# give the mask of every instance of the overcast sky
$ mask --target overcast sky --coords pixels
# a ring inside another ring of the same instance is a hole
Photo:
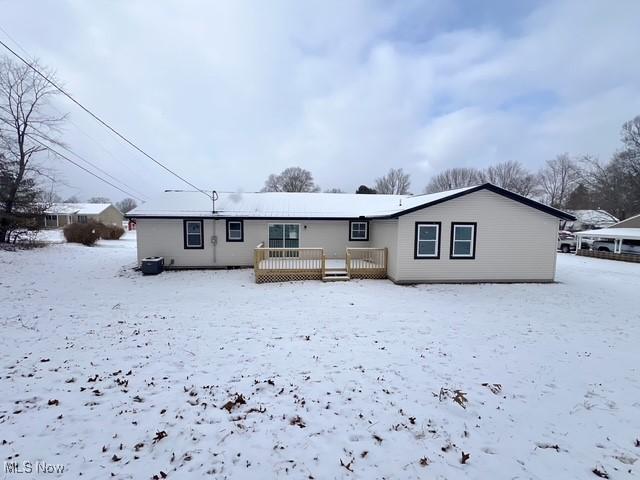
[[[440,1],[253,1],[92,1],[0,0],[0,24],[22,48],[55,70],[68,91],[157,158],[205,189],[254,191],[260,189],[267,175],[293,165],[309,169],[322,189],[336,187],[351,192],[361,184],[369,184],[391,167],[402,167],[412,175],[412,192],[420,194],[431,175],[454,165],[482,167],[497,161],[518,160],[534,170],[558,153],[592,153],[605,160],[618,148],[620,124],[640,113],[640,1]],[[147,197],[163,189],[186,187],[125,145],[74,106],[60,98],[56,107],[72,114],[64,135],[67,145]],[[124,195],[59,160],[48,160],[59,169],[61,195],[104,195],[118,201]],[[18,47],[0,30],[2,40]]]

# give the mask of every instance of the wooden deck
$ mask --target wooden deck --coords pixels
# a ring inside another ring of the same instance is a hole
[[[254,270],[256,283],[301,280],[345,281],[354,278],[387,278],[387,248],[346,248],[344,259],[327,259],[322,248],[271,248],[265,247],[261,244],[254,249]]]

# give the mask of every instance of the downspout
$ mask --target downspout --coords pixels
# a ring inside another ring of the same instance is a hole
[[[215,218],[212,219],[213,225],[213,235],[212,239],[213,251],[213,263],[215,267],[217,260],[216,251],[217,241],[216,228],[216,224],[217,222]]]
[[[218,198],[218,193],[214,190],[211,195],[212,205],[212,215],[214,216],[212,220],[213,224],[213,234],[212,238],[213,252],[213,263],[216,267],[217,259],[216,249],[217,245],[216,224],[215,213],[216,215],[215,206],[215,202]]]

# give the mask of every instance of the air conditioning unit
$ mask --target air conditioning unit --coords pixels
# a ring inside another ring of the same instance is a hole
[[[154,256],[156,257],[146,257],[142,259],[141,264],[141,270],[144,275],[156,275],[161,273],[164,269],[164,257]]]

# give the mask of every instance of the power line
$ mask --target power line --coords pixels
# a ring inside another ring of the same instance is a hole
[[[91,171],[83,166],[72,160],[68,157],[51,147],[52,146],[47,145],[31,135],[27,134],[31,139],[52,153],[65,160],[69,162],[93,176],[98,179],[127,195],[140,201],[144,201],[142,199],[123,189],[114,184]]]
[[[62,144],[57,143],[58,146],[66,151],[75,157],[89,165],[108,177],[115,181],[119,183],[130,190],[137,193],[139,198],[145,196],[139,191],[135,188],[129,185],[123,181],[117,178],[100,167],[96,165],[79,154],[75,152],[66,146]],[[39,130],[32,126],[30,127],[39,134],[48,141],[49,141],[43,133]],[[27,133],[24,134],[28,136],[33,140],[33,136]]]
[[[75,152],[63,145],[58,145],[63,149],[75,157],[89,165],[108,177],[134,192],[138,194],[137,198],[142,201],[144,201],[142,197],[146,196],[130,185],[121,180],[120,180],[101,168]]]
[[[110,174],[64,145],[58,143],[58,147],[62,148],[71,154],[99,171],[113,180],[121,184],[127,188],[138,193],[138,195],[134,195],[126,192],[124,192],[131,196],[144,203],[143,195],[141,194],[134,188]],[[46,148],[49,148],[44,144],[35,136],[26,132],[25,133],[26,136],[35,141]],[[48,141],[50,141],[40,130],[32,126],[31,126],[40,136]],[[11,123],[4,119],[0,119],[8,125],[13,126]],[[119,189],[121,191],[125,190]]]
[[[129,169],[130,173],[136,173],[126,163],[122,161],[112,152],[101,143],[85,131],[76,123],[70,117],[65,120],[73,125],[76,129],[99,147],[113,159],[123,166]],[[113,179],[130,189],[139,193],[139,191],[119,180],[100,168],[61,145],[66,150]],[[0,25],[0,31],[10,40],[11,40],[26,57],[31,57],[30,53]],[[61,115],[65,114],[53,104],[49,105]],[[38,131],[35,127],[34,130]]]
[[[47,82],[89,115],[140,153],[158,165],[162,168],[193,188],[210,198],[212,197],[209,193],[199,188],[163,164],[147,153],[130,140],[107,123],[78,101],[53,81],[41,72],[0,39],[0,45],[1,45]]]

